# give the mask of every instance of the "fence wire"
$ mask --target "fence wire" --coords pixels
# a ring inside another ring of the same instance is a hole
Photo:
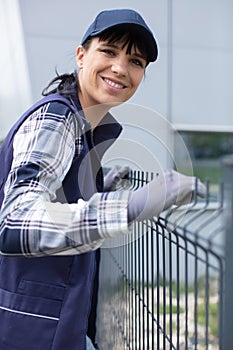
[[[192,203],[184,208],[170,210],[157,219],[136,223],[132,226],[132,235],[124,237],[124,241],[114,247],[101,250],[100,286],[98,316],[98,341],[100,349],[122,350],[127,349],[135,350],[198,349],[222,349],[222,324],[224,260],[224,227],[222,216],[224,199],[223,194],[223,186],[220,186],[218,195],[213,197],[207,182],[207,195],[205,200],[194,199]],[[136,189],[152,179],[152,174],[135,171],[130,176],[131,189]]]

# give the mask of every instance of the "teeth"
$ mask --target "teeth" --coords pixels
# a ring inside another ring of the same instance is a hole
[[[115,88],[122,89],[123,89],[124,86],[120,84],[115,83],[112,81],[108,79],[105,79],[105,82],[109,85]]]

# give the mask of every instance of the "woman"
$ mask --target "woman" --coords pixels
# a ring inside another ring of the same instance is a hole
[[[1,169],[1,186],[0,199],[2,203],[0,241],[1,252],[0,283],[0,350],[25,349],[81,350],[94,348],[92,344],[95,334],[95,310],[99,253],[99,248],[105,238],[128,233],[131,221],[151,218],[174,204],[180,205],[189,201],[194,189],[194,178],[185,176],[172,171],[166,172],[147,185],[134,192],[126,191],[112,191],[117,179],[124,176],[127,169],[114,168],[103,182],[101,159],[106,150],[120,134],[122,128],[111,115],[109,109],[130,99],[142,81],[147,65],[157,59],[157,44],[151,31],[140,15],[131,9],[102,11],[88,29],[76,51],[76,62],[80,71],[56,77],[44,92],[45,97],[27,111],[18,121],[4,140],[0,155]],[[198,192],[201,196],[204,192],[204,186],[199,182]]]

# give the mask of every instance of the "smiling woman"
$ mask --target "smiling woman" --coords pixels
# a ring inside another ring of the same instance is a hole
[[[146,60],[141,52],[136,49],[132,49],[130,53],[127,53],[127,47],[122,48],[123,44],[122,42],[111,44],[107,41],[103,41],[98,38],[93,38],[87,49],[82,46],[78,47],[76,52],[77,54],[76,58],[77,64],[80,70],[78,76],[80,86],[79,97],[82,107],[87,108],[99,104],[107,104],[108,108],[112,105],[122,103],[130,99],[137,89],[143,77],[146,64]],[[100,114],[99,119],[103,118]]]
[[[184,204],[189,201],[195,186],[195,178],[185,176],[173,171],[164,172],[153,181],[134,192],[129,190],[115,191],[118,183],[129,171],[128,167],[115,167],[104,179],[101,161],[106,151],[121,133],[122,127],[109,112],[109,108],[127,101],[133,96],[141,82],[147,65],[157,59],[157,46],[154,36],[142,17],[134,10],[121,9],[100,12],[87,30],[76,52],[76,60],[79,71],[55,77],[43,92],[44,97],[23,114],[6,136],[0,151],[0,224],[0,316],[1,320],[0,335],[0,348],[6,350],[18,349],[43,350],[61,349],[78,350],[94,349],[96,325],[96,309],[98,289],[98,272],[100,257],[100,247],[106,238],[129,234],[131,222],[152,218],[171,206]],[[205,192],[205,186],[198,181],[197,194],[203,196]]]

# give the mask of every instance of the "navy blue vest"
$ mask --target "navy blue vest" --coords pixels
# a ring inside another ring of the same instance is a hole
[[[96,293],[93,300],[93,281],[98,279],[96,272],[96,252],[91,252],[79,255],[56,257],[51,256],[38,258],[10,257],[0,256],[0,350],[85,350],[85,340],[87,332],[93,339],[95,335],[95,309]],[[76,115],[82,127],[87,129],[83,135],[83,148],[81,154],[74,160],[70,169],[63,182],[63,187],[61,192],[65,194],[65,200],[70,203],[77,202],[78,198],[89,199],[94,192],[103,190],[103,181],[102,170],[100,166],[100,160],[104,153],[121,131],[121,127],[113,118],[111,123],[97,127],[94,137],[84,119],[79,115],[77,107],[67,98],[58,94],[52,94],[42,99],[28,110],[18,121],[8,133],[0,150],[0,206],[3,199],[3,188],[11,166],[13,150],[12,145],[15,134],[22,123],[31,113],[43,104],[50,101],[60,101],[68,106]],[[104,137],[103,147],[96,152],[93,146],[101,142],[103,134]],[[88,151],[93,148],[92,156],[87,157]],[[77,181],[78,173],[83,182]],[[97,284],[94,288],[97,294]],[[81,161],[85,158],[85,162]]]

